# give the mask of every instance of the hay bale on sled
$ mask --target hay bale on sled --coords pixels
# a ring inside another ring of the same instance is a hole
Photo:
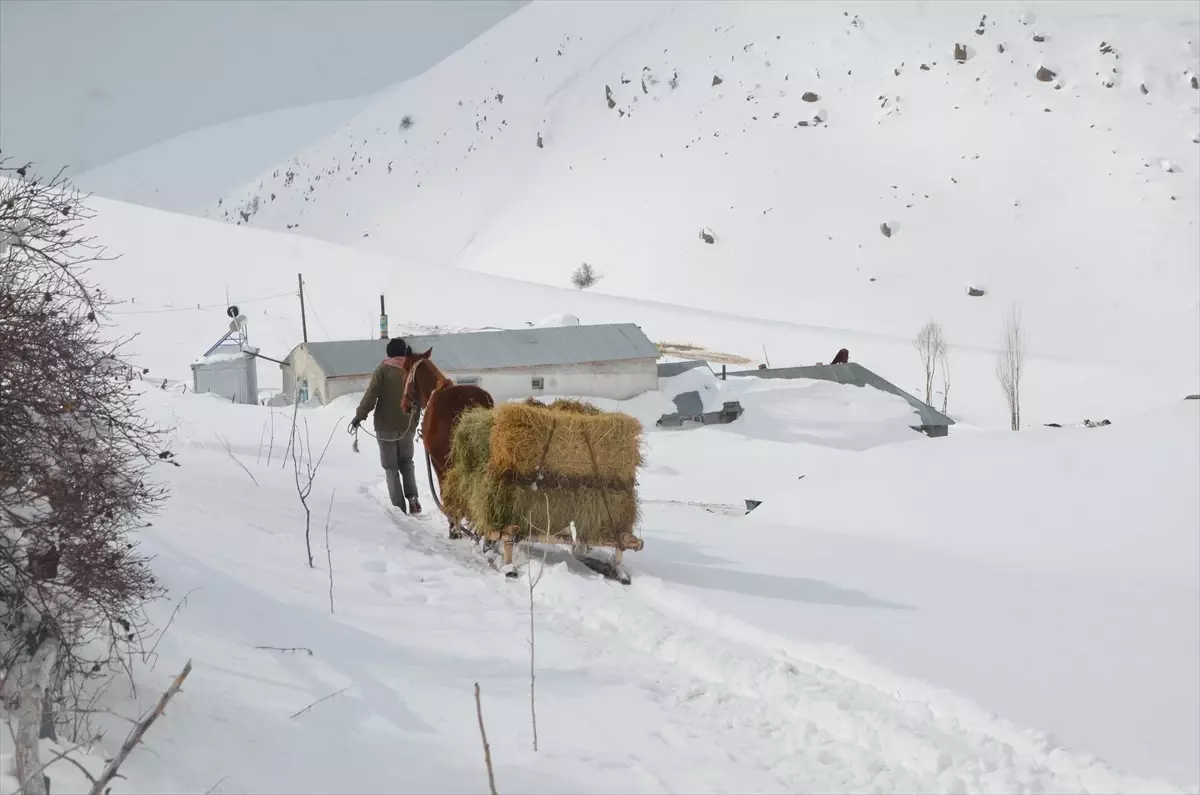
[[[512,482],[485,472],[463,478],[469,501],[469,514],[479,527],[488,530],[500,530],[514,525],[520,528],[520,535],[536,537],[545,535],[570,537],[569,526],[574,522],[578,539],[592,545],[614,542],[623,533],[631,533],[641,517],[636,493],[632,490],[589,486],[577,486],[570,488],[539,488]]]
[[[560,407],[509,403],[493,408],[495,420],[492,428],[488,468],[492,473],[509,475],[532,483],[540,475],[571,479],[589,479],[616,488],[633,488],[638,470],[644,464],[643,433],[640,421],[626,414],[605,412],[575,401],[556,401]]]
[[[591,545],[613,543],[624,533],[631,533],[641,517],[636,490],[636,474],[643,461],[641,424],[630,416],[603,412],[588,403],[561,399],[548,406],[530,400],[523,404],[504,404],[493,409],[476,408],[464,413],[454,428],[452,446],[452,465],[444,480],[442,502],[449,518],[470,521],[479,532],[500,531],[515,525],[523,536],[568,535],[570,523],[574,522],[578,539]]]

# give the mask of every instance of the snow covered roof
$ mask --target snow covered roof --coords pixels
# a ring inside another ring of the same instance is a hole
[[[469,372],[482,370],[549,366],[642,359],[657,359],[659,351],[635,323],[594,325],[562,326],[404,337],[413,350],[420,351],[433,348],[433,362],[445,372]],[[307,342],[307,350],[327,377],[361,376],[371,373],[385,357],[387,339]]]

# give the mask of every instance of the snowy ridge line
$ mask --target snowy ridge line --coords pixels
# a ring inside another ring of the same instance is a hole
[[[1021,728],[952,693],[887,671],[847,648],[801,645],[701,606],[652,577],[636,575],[633,587],[623,587],[594,576],[574,574],[551,558],[535,596],[539,619],[602,650],[618,645],[646,664],[633,667],[652,681],[646,688],[672,712],[688,714],[690,725],[669,727],[662,738],[725,736],[731,743],[721,746],[733,760],[767,771],[787,791],[818,789],[849,792],[928,791],[999,793],[1093,791],[1147,794],[1189,792],[1162,781],[1126,775],[1093,756],[1064,749],[1045,733]],[[516,609],[528,609],[524,578],[506,584],[473,547],[443,537],[440,513],[434,522],[393,519],[406,533],[405,545],[429,554],[444,553],[495,580]],[[524,550],[515,561],[521,568],[529,563]]]

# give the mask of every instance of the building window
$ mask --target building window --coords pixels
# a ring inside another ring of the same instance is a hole
[[[475,376],[463,376],[455,379],[455,383],[459,385],[474,385],[478,386],[480,382],[480,378]]]
[[[544,377],[533,377],[531,380],[531,386],[533,390],[544,390]]]

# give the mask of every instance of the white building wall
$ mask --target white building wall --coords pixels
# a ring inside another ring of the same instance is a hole
[[[541,395],[567,395],[624,400],[658,388],[657,363],[655,359],[621,361],[532,368],[453,372],[445,373],[458,384],[476,378],[475,383],[489,392],[497,402]],[[314,361],[300,346],[287,358],[295,363],[295,373],[308,378],[310,399],[315,397],[325,404],[344,395],[365,392],[372,374],[346,377],[326,378]],[[295,377],[286,365],[283,369],[283,389],[289,397],[295,395]],[[534,378],[542,378],[542,389],[534,389]]]
[[[446,373],[459,384],[470,378],[478,378],[478,385],[489,392],[497,402],[541,395],[569,395],[620,400],[627,399],[658,388],[657,364],[655,359],[644,359],[547,367]],[[542,389],[535,389],[532,382],[536,378],[542,378]]]
[[[282,383],[282,392],[290,401],[296,399],[298,385],[307,381],[308,395],[310,400],[315,397],[323,404],[328,401],[324,398],[327,390],[325,374],[308,352],[305,345],[299,345],[286,358],[287,364],[281,365]]]
[[[365,392],[370,382],[371,374],[362,376],[330,378],[326,379],[325,396],[325,404],[337,398],[347,394],[360,393]]]

